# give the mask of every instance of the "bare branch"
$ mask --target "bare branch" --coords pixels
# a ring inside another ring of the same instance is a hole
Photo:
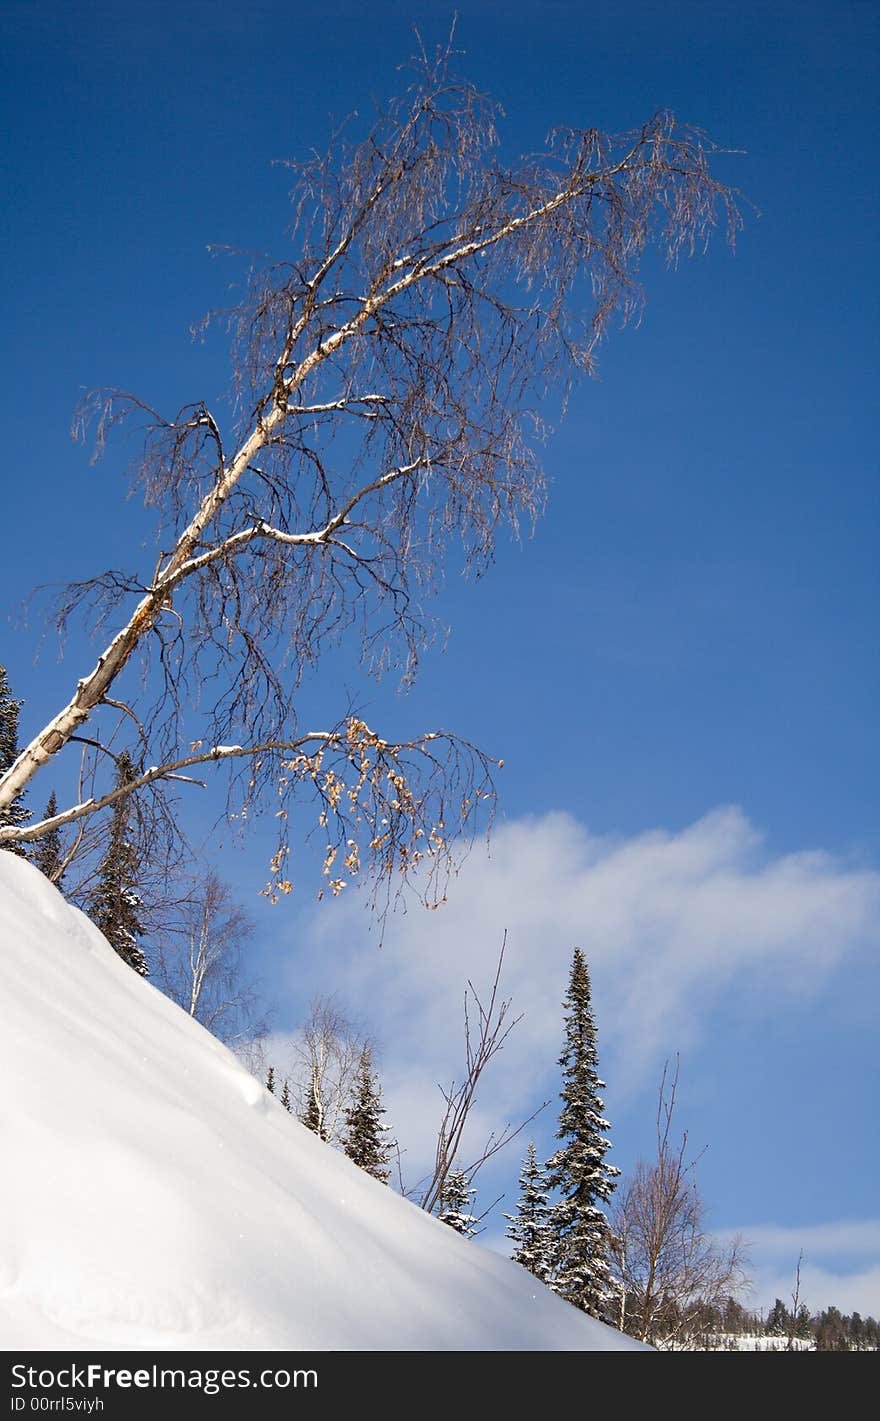
[[[108,709],[135,720],[144,770],[133,787],[135,794],[200,762],[249,760],[243,807],[277,788],[278,761],[307,751],[295,715],[301,681],[329,646],[351,636],[371,674],[396,669],[411,682],[433,627],[424,607],[440,582],[449,545],[477,572],[489,565],[500,528],[532,524],[543,509],[544,483],[538,456],[552,390],[563,406],[576,373],[592,369],[597,348],[615,315],[626,321],[640,310],[639,260],[652,242],[672,261],[705,245],[719,220],[732,241],[741,223],[735,194],[713,175],[717,149],[666,111],[617,138],[594,129],[558,129],[543,151],[506,166],[497,159],[496,107],[450,72],[451,54],[443,50],[354,146],[337,134],[327,152],[293,168],[293,237],[288,261],[252,270],[244,300],[231,316],[236,417],[228,423],[196,400],[168,419],[140,398],[113,389],[86,399],[78,424],[94,428],[96,455],[125,421],[142,436],[132,481],[156,516],[157,561],[145,576],[110,570],[67,589],[56,609],[59,632],[75,613],[115,630],[70,697],[0,777],[0,812],[17,798],[37,773],[85,731],[105,746]],[[449,844],[462,828],[471,833],[488,759],[475,754],[477,795],[444,785],[439,761],[426,756],[427,784],[408,784],[405,813]],[[112,806],[114,795],[96,783],[95,793],[16,836],[24,841]],[[396,750],[374,737],[374,759],[426,752],[430,737],[416,737]],[[194,716],[207,753],[187,757]],[[384,873],[400,866],[399,855],[375,856]],[[140,696],[128,689],[138,668]]]
[[[507,1021],[511,1001],[498,999],[507,934],[505,929],[488,1003],[485,1009],[470,980],[464,998],[465,1044],[466,1069],[463,1081],[457,1087],[454,1081],[448,1089],[439,1087],[446,1106],[438,1129],[433,1171],[429,1180],[421,1185],[420,1207],[431,1213],[436,1209],[442,1198],[446,1181],[454,1168],[460,1170],[470,1183],[482,1166],[520,1133],[550,1102],[545,1102],[516,1128],[507,1123],[499,1135],[492,1134],[463,1171],[457,1161],[482,1074],[491,1060],[502,1048],[510,1032],[522,1017]],[[476,1032],[471,1029],[471,998],[476,1008]]]

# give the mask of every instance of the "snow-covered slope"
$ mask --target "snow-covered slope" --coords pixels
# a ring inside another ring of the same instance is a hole
[[[0,851],[0,1348],[457,1349],[620,1349],[639,1345],[561,1303],[520,1268],[460,1237],[363,1173],[294,1120],[224,1047],[122,963],[96,929],[27,862]]]

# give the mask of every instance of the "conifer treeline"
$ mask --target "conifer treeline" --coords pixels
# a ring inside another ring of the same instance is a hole
[[[856,1311],[848,1315],[833,1306],[811,1313],[805,1305],[799,1305],[795,1313],[778,1297],[765,1318],[760,1311],[748,1309],[731,1297],[721,1306],[694,1305],[677,1328],[677,1346],[684,1350],[880,1351],[880,1322]]]

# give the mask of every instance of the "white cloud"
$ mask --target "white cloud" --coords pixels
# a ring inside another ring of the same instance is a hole
[[[800,1299],[813,1313],[833,1304],[844,1313],[856,1312],[880,1318],[880,1219],[834,1221],[804,1227],[752,1226],[738,1230],[750,1244],[755,1267],[753,1304],[767,1310],[778,1296],[789,1305],[794,1289],[798,1259],[802,1250]]]
[[[718,999],[747,1001],[755,1011],[778,1010],[787,997],[817,993],[829,974],[877,938],[880,874],[818,851],[768,857],[759,834],[739,809],[722,807],[680,832],[657,830],[626,838],[597,837],[569,814],[557,813],[510,822],[496,830],[489,855],[475,849],[450,888],[448,905],[433,914],[414,908],[389,920],[381,949],[356,895],[316,911],[289,950],[288,983],[300,1003],[314,992],[335,992],[368,1020],[383,1046],[383,1073],[391,1117],[414,1161],[429,1153],[439,1097],[436,1086],[457,1074],[462,1052],[461,1001],[468,977],[479,990],[489,987],[504,928],[509,932],[503,988],[523,1017],[487,1079],[480,1103],[488,1127],[518,1115],[541,1092],[555,1095],[562,1003],[573,946],[586,951],[593,979],[603,1065],[618,1091],[652,1084],[669,1052],[696,1046],[710,1028]]]
[[[877,1318],[880,1313],[880,1263],[847,1274],[813,1266],[805,1262],[801,1271],[800,1299],[812,1315],[830,1306],[836,1306],[842,1314],[850,1314],[856,1310],[862,1315]],[[760,1272],[756,1281],[757,1305],[766,1310],[771,1307],[775,1298],[780,1297],[790,1308],[794,1282],[793,1272],[775,1274],[769,1270]]]
[[[775,1259],[792,1258],[796,1261],[801,1249],[807,1258],[830,1260],[862,1259],[867,1256],[874,1256],[880,1263],[880,1219],[837,1221],[803,1227],[760,1225],[742,1230],[743,1234],[760,1247],[762,1254]]]

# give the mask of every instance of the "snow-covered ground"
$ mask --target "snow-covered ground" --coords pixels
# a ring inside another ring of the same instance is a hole
[[[756,1334],[734,1334],[718,1340],[720,1347],[730,1350],[747,1351],[786,1351],[815,1350],[815,1345],[812,1339],[793,1338],[791,1342],[785,1337],[772,1336]]]
[[[572,1309],[507,1260],[460,1237],[365,1174],[302,1127],[218,1042],[120,960],[94,926],[25,861],[0,850],[0,1142],[0,1347],[7,1349],[164,1348],[185,1349],[626,1349],[640,1345]]]

